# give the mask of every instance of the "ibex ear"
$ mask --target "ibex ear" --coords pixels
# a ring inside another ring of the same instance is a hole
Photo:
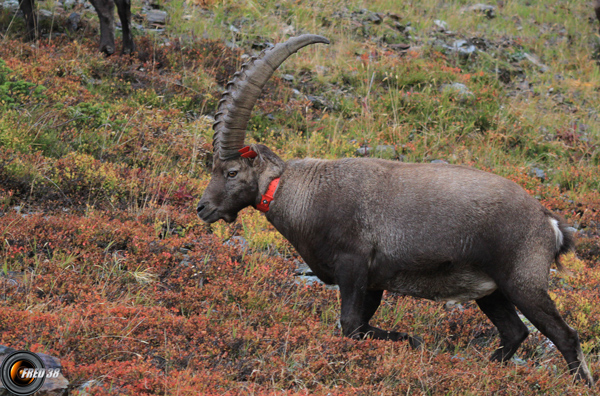
[[[261,144],[255,144],[250,146],[248,152],[252,151],[257,155],[255,156],[252,165],[258,175],[259,187],[259,192],[264,193],[268,187],[268,184],[275,178],[280,177],[283,172],[286,163],[274,153],[266,146]]]

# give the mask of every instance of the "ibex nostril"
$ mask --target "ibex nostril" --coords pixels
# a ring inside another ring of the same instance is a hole
[[[205,205],[203,204],[199,204],[197,208],[197,213],[200,213],[205,207]]]

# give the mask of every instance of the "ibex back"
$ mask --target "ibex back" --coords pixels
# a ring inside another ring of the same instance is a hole
[[[441,164],[412,164],[374,159],[343,159],[332,161],[310,159],[283,161],[264,145],[244,146],[245,131],[251,111],[264,85],[274,71],[287,57],[308,44],[329,42],[324,37],[306,34],[278,45],[244,65],[229,84],[216,114],[212,178],[197,208],[199,217],[209,223],[222,219],[232,223],[241,209],[251,205],[265,212],[267,218],[292,244],[317,276],[326,283],[339,285],[341,298],[341,322],[344,336],[409,341],[412,346],[419,346],[420,340],[403,333],[382,330],[368,324],[380,304],[384,290],[439,301],[475,301],[498,329],[502,342],[491,358],[497,361],[509,360],[529,333],[517,313],[515,306],[545,335],[554,343],[565,358],[572,373],[589,384],[593,383],[576,332],[565,323],[547,292],[550,268],[560,255],[573,248],[572,232],[562,219],[545,208],[515,183],[493,174],[466,167]]]

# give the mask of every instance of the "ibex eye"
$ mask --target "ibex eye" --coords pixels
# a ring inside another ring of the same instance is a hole
[[[236,171],[229,171],[228,173],[228,177],[231,177],[232,178],[236,176],[238,172]]]

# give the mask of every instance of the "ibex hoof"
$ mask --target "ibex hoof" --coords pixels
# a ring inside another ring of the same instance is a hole
[[[422,348],[423,342],[422,338],[418,336],[410,336],[408,337],[409,345],[414,349],[418,349]]]

